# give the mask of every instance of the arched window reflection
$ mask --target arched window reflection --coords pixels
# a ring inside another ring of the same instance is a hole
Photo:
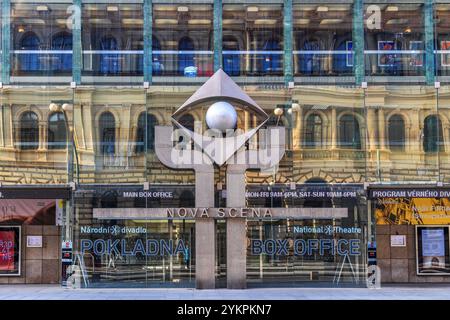
[[[106,112],[101,115],[99,120],[100,146],[101,153],[104,154],[111,155],[115,153],[115,138],[116,140],[115,131],[115,118],[110,112]]]
[[[67,32],[62,32],[55,35],[52,40],[52,50],[69,51],[68,53],[58,53],[54,55],[54,59],[52,59],[52,66],[51,70],[59,72],[67,72],[72,70],[72,35]]]
[[[138,119],[137,133],[136,142],[136,153],[141,153],[147,151],[154,151],[155,135],[155,127],[158,123],[156,118],[154,115],[143,112],[140,115]]]
[[[20,149],[25,150],[31,150],[38,149],[39,143],[39,135],[38,116],[33,112],[29,111],[22,114],[20,121]]]
[[[361,140],[359,123],[357,119],[354,115],[347,114],[340,117],[339,127],[339,131],[340,135],[339,140],[339,144],[341,148],[352,149],[361,149]]]
[[[434,152],[443,151],[443,138],[442,125],[440,119],[435,115],[431,115],[426,117],[424,121],[423,138],[423,148],[425,152]]]
[[[402,116],[398,115],[394,115],[389,119],[388,126],[388,138],[389,148],[392,150],[404,150],[405,146],[405,126],[404,121]]]
[[[323,141],[323,127],[322,118],[317,114],[312,114],[307,117],[306,123],[305,134],[305,148],[321,148]]]
[[[63,113],[54,113],[49,117],[48,130],[48,149],[62,149],[66,148],[67,139],[66,132],[66,126],[64,117]]]
[[[38,53],[32,52],[25,52],[19,55],[19,67],[21,71],[27,71],[25,72],[34,71],[40,71],[40,66],[39,57]],[[21,50],[25,50],[34,51],[40,49],[40,40],[37,35],[33,32],[27,32],[21,40]]]

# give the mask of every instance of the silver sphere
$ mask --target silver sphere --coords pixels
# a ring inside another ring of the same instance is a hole
[[[216,129],[221,131],[225,131],[228,129],[234,129],[236,125],[237,121],[237,114],[235,108],[228,102],[221,101],[213,104],[209,107],[206,113],[206,123],[210,129]]]

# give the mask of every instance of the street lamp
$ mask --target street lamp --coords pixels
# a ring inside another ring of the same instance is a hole
[[[279,121],[284,112],[284,110],[282,108],[278,107],[274,109],[274,115],[277,116],[277,123],[276,125],[278,126]]]

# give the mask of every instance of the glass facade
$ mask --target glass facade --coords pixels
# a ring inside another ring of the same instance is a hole
[[[11,4],[11,23],[10,27],[11,33],[11,76],[23,77],[42,76],[72,76],[72,32],[68,22],[69,15],[67,11],[69,4],[55,3],[47,4],[42,2],[28,3],[23,3],[20,2]]]
[[[366,3],[365,7],[367,12],[379,11],[381,19],[375,25],[367,23],[365,27],[365,42],[366,76],[424,76],[424,35],[425,31],[424,24],[424,5],[420,3],[406,4],[398,4],[394,2],[390,2],[382,5]]]
[[[283,9],[281,5],[264,4],[260,5],[243,5],[224,5],[222,21],[223,25],[223,57],[222,55],[223,70],[231,76],[283,76]]]
[[[173,126],[172,115],[220,68],[269,116],[263,127],[282,126],[286,129],[286,152],[278,165],[262,171],[250,169],[245,172],[246,208],[296,208],[317,212],[318,216],[293,217],[251,218],[246,219],[245,265],[247,286],[262,286],[314,284],[365,285],[368,243],[378,241],[375,198],[367,199],[367,188],[371,185],[406,188],[421,185],[448,189],[450,181],[450,77],[449,3],[442,1],[296,1],[180,1],[59,1],[54,2],[1,0],[0,127],[0,192],[5,188],[71,188],[71,196],[66,203],[60,240],[73,242],[74,257],[84,269],[82,276],[85,286],[195,286],[202,224],[195,218],[178,219],[100,218],[97,213],[107,209],[195,208],[202,195],[195,194],[196,174],[193,169],[165,167],[157,153],[157,126]],[[229,275],[228,219],[214,219],[214,274],[216,287],[225,287]],[[180,124],[197,133],[205,133],[208,100],[178,119]],[[214,207],[227,207],[227,167],[214,166]],[[249,131],[261,123],[242,101],[235,101],[238,129]],[[346,215],[320,218],[321,211],[341,208]],[[260,140],[255,136],[245,143],[245,151],[257,150]],[[190,141],[183,148],[195,151],[196,145]],[[389,225],[401,224],[398,219],[388,219]]]
[[[353,60],[352,23],[353,19],[352,12],[352,4],[338,4],[322,5],[298,4],[294,5],[293,18],[294,64],[294,75],[305,76],[347,76],[352,75],[354,62]]]
[[[208,77],[213,74],[213,42],[214,38],[213,27],[213,7],[211,4],[187,5],[181,3],[178,5],[154,4],[153,10],[152,57],[152,72],[154,76],[169,76]]]
[[[83,62],[83,74],[87,79],[91,76],[96,77],[122,76],[137,77],[142,77],[143,73],[143,49],[144,45],[143,40],[143,15],[142,6],[138,4],[83,4],[81,14]],[[103,77],[96,81],[106,80]]]

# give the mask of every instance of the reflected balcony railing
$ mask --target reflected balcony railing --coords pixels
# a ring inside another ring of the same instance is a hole
[[[294,76],[318,76],[322,77],[329,76],[353,76],[353,51],[347,50],[303,50],[301,51],[293,51],[294,59]]]
[[[142,76],[144,67],[143,50],[83,50],[83,75],[88,76]]]
[[[147,160],[154,158],[154,151],[149,149],[145,150],[141,142],[123,142],[119,143],[105,143],[97,145],[97,152],[95,156],[95,164],[97,169],[102,170],[112,170],[135,169],[140,169],[145,168]]]
[[[229,76],[283,76],[283,51],[279,50],[265,51],[246,51],[224,50],[222,53],[222,59],[223,69]]]
[[[424,50],[365,50],[364,53],[365,57],[366,73],[367,76],[424,76],[424,72],[425,54]]]
[[[181,51],[173,50],[156,50],[152,52],[152,76],[177,76],[194,78],[195,77],[210,77],[214,72],[213,61],[214,51],[191,51],[185,50]]]
[[[323,148],[325,149],[302,149],[294,152],[294,158],[300,160],[363,160],[366,158],[367,152],[363,150],[349,149],[332,149],[332,150]]]
[[[11,71],[13,76],[72,76],[72,50],[13,50],[12,52]]]

